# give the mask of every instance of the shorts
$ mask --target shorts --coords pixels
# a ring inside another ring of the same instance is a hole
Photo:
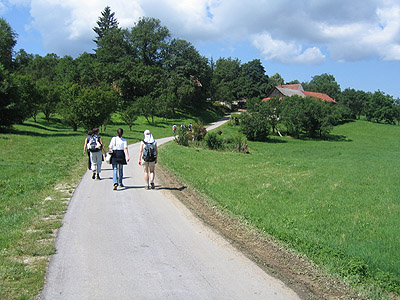
[[[155,162],[150,162],[142,161],[142,166],[154,167],[155,166]]]

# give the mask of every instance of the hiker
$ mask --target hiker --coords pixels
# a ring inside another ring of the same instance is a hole
[[[188,128],[188,129],[191,133],[192,129],[192,123],[189,123]]]
[[[173,134],[176,135],[177,125],[174,124],[172,127],[173,131]]]
[[[83,152],[84,155],[88,154],[88,167],[89,171],[91,169],[91,165],[90,152],[87,146],[89,141],[89,140],[93,134],[93,131],[91,130],[88,131],[88,135],[85,139],[84,147]]]
[[[123,165],[125,165],[129,162],[130,158],[129,159],[128,145],[126,139],[122,138],[123,133],[123,129],[119,128],[117,131],[117,136],[113,137],[110,142],[109,147],[109,151],[113,151],[112,152],[111,162],[113,170],[113,190],[117,190],[117,186],[124,187],[122,182],[123,178]]]
[[[102,151],[106,152],[104,146],[103,142],[100,136],[99,135],[99,129],[94,127],[93,131],[93,135],[89,139],[87,147],[89,148],[90,153],[91,165],[91,169],[93,172],[92,179],[96,178],[100,181],[100,177],[99,175],[101,171],[101,167],[103,158]]]
[[[144,170],[144,177],[146,185],[145,188],[147,190],[155,188],[154,182],[155,176],[155,164],[157,163],[157,159],[158,151],[157,144],[149,130],[144,130],[144,140],[141,142],[140,147],[138,162],[138,164],[143,166]],[[150,185],[148,184],[150,180]]]

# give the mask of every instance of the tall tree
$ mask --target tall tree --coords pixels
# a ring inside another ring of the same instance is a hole
[[[129,40],[133,52],[141,61],[144,65],[162,65],[166,55],[166,51],[169,45],[170,33],[167,27],[161,25],[160,20],[153,18],[144,17],[139,20],[131,30]]]
[[[260,98],[266,95],[268,88],[268,77],[265,73],[265,70],[260,60],[259,59],[255,59],[247,63],[242,64],[241,68],[240,87],[240,95],[245,98],[260,97]]]
[[[4,65],[4,66],[8,71],[12,66],[12,53],[13,49],[16,44],[16,39],[17,35],[5,19],[1,18],[0,19],[0,63]]]
[[[213,84],[215,91],[214,100],[227,102],[230,103],[234,100],[236,100],[240,98],[239,89],[239,85],[238,78],[240,78],[241,70],[241,62],[237,59],[227,58],[221,58],[216,61],[215,69],[213,75]]]
[[[113,30],[118,29],[118,25],[119,25],[114,12],[111,12],[111,8],[107,5],[101,13],[101,18],[100,16],[97,22],[97,26],[93,28],[93,29],[97,35],[95,40],[93,41],[98,45],[102,38],[106,36],[106,34]]]

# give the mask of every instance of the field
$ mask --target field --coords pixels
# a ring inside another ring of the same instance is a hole
[[[400,127],[358,121],[336,126],[328,140],[298,140],[286,137],[272,138],[268,143],[249,142],[250,155],[224,151],[214,151],[198,148],[187,148],[170,143],[162,148],[160,162],[194,188],[228,211],[247,220],[261,232],[274,236],[332,273],[338,274],[362,289],[367,290],[367,297],[381,299],[383,290],[400,294],[400,196],[400,159]],[[237,133],[237,128],[226,125],[222,129],[222,136],[229,137]]]
[[[0,133],[0,146],[3,150],[3,154],[0,158],[0,267],[0,299],[34,299],[42,286],[47,262],[49,257],[54,251],[54,240],[57,230],[61,226],[61,222],[73,190],[86,170],[87,164],[87,156],[83,156],[83,144],[87,134],[81,127],[76,133],[70,128],[60,124],[60,120],[54,119],[47,121],[39,116],[37,124],[30,119],[22,125],[17,125]],[[129,144],[143,139],[143,133],[144,129],[150,129],[156,139],[172,135],[172,124],[187,124],[196,118],[182,113],[177,119],[170,120],[156,119],[155,125],[149,125],[144,118],[139,118],[135,123],[132,131],[115,116],[106,131],[102,130],[101,135],[107,148],[118,127],[122,127]],[[201,116],[204,121],[211,121],[217,119],[219,115],[214,112],[210,111]]]

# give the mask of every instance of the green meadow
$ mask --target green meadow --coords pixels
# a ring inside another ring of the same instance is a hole
[[[326,270],[341,276],[361,289],[372,299],[381,299],[384,291],[400,294],[400,127],[360,121],[354,121],[335,127],[328,140],[295,139],[288,137],[272,137],[269,142],[248,142],[250,154],[221,151],[213,151],[202,148],[183,147],[171,142],[162,148],[160,162],[199,192],[224,209],[248,221],[261,232],[271,235],[312,260]],[[238,127],[224,125],[221,136],[227,138],[238,134]]]
[[[83,144],[87,135],[83,127],[75,132],[70,128],[61,124],[60,120],[56,119],[49,121],[39,117],[36,123],[31,120],[26,121],[23,125],[16,125],[11,129],[0,131],[0,146],[4,153],[0,157],[0,299],[35,299],[43,284],[46,266],[50,255],[55,252],[54,243],[57,229],[61,226],[61,221],[73,191],[87,168],[87,156],[83,156]],[[155,123],[151,125],[141,117],[136,121],[131,131],[115,115],[107,128],[100,131],[106,148],[119,127],[124,128],[124,136],[130,144],[142,140],[144,129],[150,129],[156,139],[172,135],[172,125],[193,122],[199,118],[206,122],[210,122],[219,118],[221,114],[214,111],[208,111],[199,117],[181,113],[176,119],[155,119]]]

